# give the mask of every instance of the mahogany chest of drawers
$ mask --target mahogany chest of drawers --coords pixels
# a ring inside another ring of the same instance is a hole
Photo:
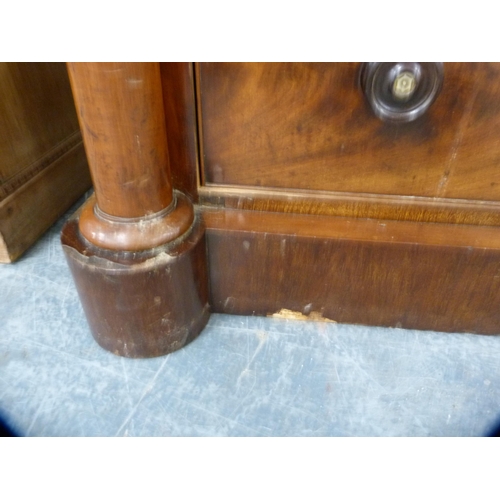
[[[157,356],[177,349],[200,333],[211,311],[457,332],[500,333],[500,134],[500,64],[494,63],[75,63],[69,63],[69,71],[96,194],[64,229],[62,239],[94,336],[103,347],[124,356]]]

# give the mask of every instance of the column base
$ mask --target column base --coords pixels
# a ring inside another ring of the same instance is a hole
[[[79,210],[63,227],[61,241],[92,333],[99,346],[118,355],[133,358],[146,358],[164,355],[181,348],[197,337],[209,319],[208,277],[206,267],[206,247],[204,229],[199,214],[195,216],[193,224],[183,235],[167,244],[148,250],[133,252],[108,250],[95,246],[84,238],[79,229]]]

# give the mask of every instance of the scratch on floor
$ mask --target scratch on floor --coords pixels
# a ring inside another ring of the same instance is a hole
[[[73,285],[73,281],[72,283],[69,279],[68,282],[65,288],[63,295],[63,299],[61,304],[60,309],[63,310],[65,306],[66,299],[69,293],[70,289]]]
[[[45,348],[59,354],[71,359],[76,360],[84,365],[92,367],[101,370],[114,376],[115,377],[120,377],[119,373],[113,370],[103,366],[96,361],[93,361],[89,359],[80,357],[73,354],[64,350],[58,348],[45,343],[35,341],[27,338],[23,338],[23,342],[24,344]],[[140,379],[132,379],[138,382],[141,382]]]
[[[267,333],[263,332],[258,332],[259,343],[251,358],[248,362],[247,364],[238,377],[236,383],[237,386],[239,386],[242,377],[249,372],[249,368],[252,363],[266,342],[267,338]]]
[[[288,408],[293,411],[296,411],[303,414],[311,416],[322,424],[327,423],[327,420],[308,410],[307,409],[289,405],[284,403],[278,402],[274,403],[276,404],[283,407]]]
[[[171,397],[175,399],[191,406],[197,409],[219,418],[232,424],[243,427],[252,431],[258,435],[258,430],[247,425],[241,423],[235,420],[236,419],[229,418],[216,412],[209,410],[206,408],[198,405],[190,401],[174,396]],[[220,424],[217,428],[217,431],[220,427]]]
[[[41,410],[44,405],[47,398],[47,395],[45,395],[39,405],[26,432],[26,437],[29,437],[31,431],[33,427],[37,420]]]
[[[163,369],[169,358],[167,356],[151,380],[147,385],[136,404],[131,410],[117,431],[115,437],[119,436],[123,429],[129,422],[132,418],[139,407],[142,401],[145,397],[154,387],[156,380],[160,374]]]
[[[127,391],[127,398],[129,406],[130,407],[132,408],[132,401],[131,397],[129,384],[129,380],[125,365],[124,359],[123,356],[120,360],[123,373],[126,387]]]

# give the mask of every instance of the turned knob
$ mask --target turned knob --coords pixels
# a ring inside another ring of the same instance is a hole
[[[430,107],[440,92],[443,81],[443,63],[425,63],[405,62],[391,63],[369,62],[362,64],[360,71],[360,85],[375,115],[383,121],[399,123],[414,121],[425,113]]]

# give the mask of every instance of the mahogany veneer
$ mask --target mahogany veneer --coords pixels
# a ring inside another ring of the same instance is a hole
[[[92,186],[66,68],[63,63],[4,63],[0,64],[0,263],[11,263],[17,259],[81,196]]]
[[[208,294],[205,255],[204,229],[189,200],[185,195],[172,189],[159,63],[72,63],[68,66],[96,195],[89,199],[76,218],[69,221],[63,229],[62,243],[95,339],[103,347],[117,354],[132,357],[149,357],[162,355],[180,348],[199,334],[208,319]]]
[[[425,114],[411,123],[386,123],[375,116],[360,89],[358,63],[160,63],[69,64],[72,83],[97,196],[63,230],[63,241],[94,336],[103,347],[124,356],[154,356],[179,348],[197,335],[208,318],[208,303],[214,312],[272,315],[396,327],[490,334],[500,333],[500,140],[496,131],[500,124],[500,63],[445,63],[443,90]]]

